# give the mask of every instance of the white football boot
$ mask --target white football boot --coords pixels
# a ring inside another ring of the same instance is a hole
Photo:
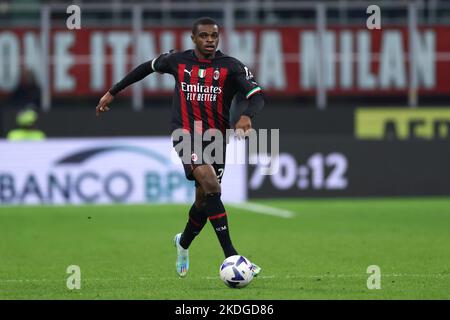
[[[182,233],[177,233],[179,234],[176,234],[173,241],[175,246],[177,250],[176,269],[176,271],[180,277],[185,277],[187,274],[189,267],[189,254],[188,249],[183,249],[179,243]]]
[[[250,268],[253,273],[253,276],[256,277],[259,275],[262,269],[257,265],[253,263],[252,264]]]

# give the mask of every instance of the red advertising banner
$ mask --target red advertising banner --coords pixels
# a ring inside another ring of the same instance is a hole
[[[408,91],[410,80],[410,54],[409,46],[410,36],[406,27],[390,26],[377,31],[363,28],[328,27],[320,47],[315,28],[292,27],[274,28],[260,27],[240,29],[230,35],[229,42],[225,41],[226,35],[222,35],[221,47],[224,52],[239,59],[249,67],[266,91],[273,95],[315,95],[319,64],[323,70],[324,82],[330,95],[349,95],[360,94],[377,95],[404,94]],[[48,52],[41,44],[40,30],[17,28],[0,30],[0,94],[6,94],[12,91],[20,80],[21,71],[25,65],[39,75],[45,67],[41,56],[48,56],[48,71],[52,95],[60,96],[69,95],[85,96],[101,94],[124,76],[135,65],[149,60],[170,49],[183,50],[191,48],[190,30],[177,28],[144,29],[138,36],[129,28],[95,28],[77,30],[51,29]],[[420,95],[450,94],[450,26],[419,27],[414,53],[416,60],[414,68]],[[170,94],[173,88],[173,80],[171,75],[150,75],[142,81],[145,94]],[[123,92],[130,95],[130,89]]]

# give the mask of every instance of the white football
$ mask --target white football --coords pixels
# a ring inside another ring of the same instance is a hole
[[[253,273],[251,269],[251,263],[248,259],[243,256],[239,255],[234,255],[229,257],[224,260],[220,267],[220,277],[224,283],[228,286],[232,288],[242,288],[248,285],[252,281],[253,277]]]

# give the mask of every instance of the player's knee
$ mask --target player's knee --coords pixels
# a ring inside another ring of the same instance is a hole
[[[196,200],[195,205],[197,210],[201,212],[205,212],[206,207],[206,203],[205,201],[197,202]]]
[[[196,197],[195,202],[195,204],[194,202],[196,208],[200,211],[204,210],[206,204],[204,195],[199,198],[200,197]]]

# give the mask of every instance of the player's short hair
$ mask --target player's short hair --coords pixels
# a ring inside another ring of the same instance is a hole
[[[209,17],[203,17],[198,19],[193,23],[192,28],[192,34],[196,34],[199,25],[217,25],[219,28],[219,24],[213,19]]]

